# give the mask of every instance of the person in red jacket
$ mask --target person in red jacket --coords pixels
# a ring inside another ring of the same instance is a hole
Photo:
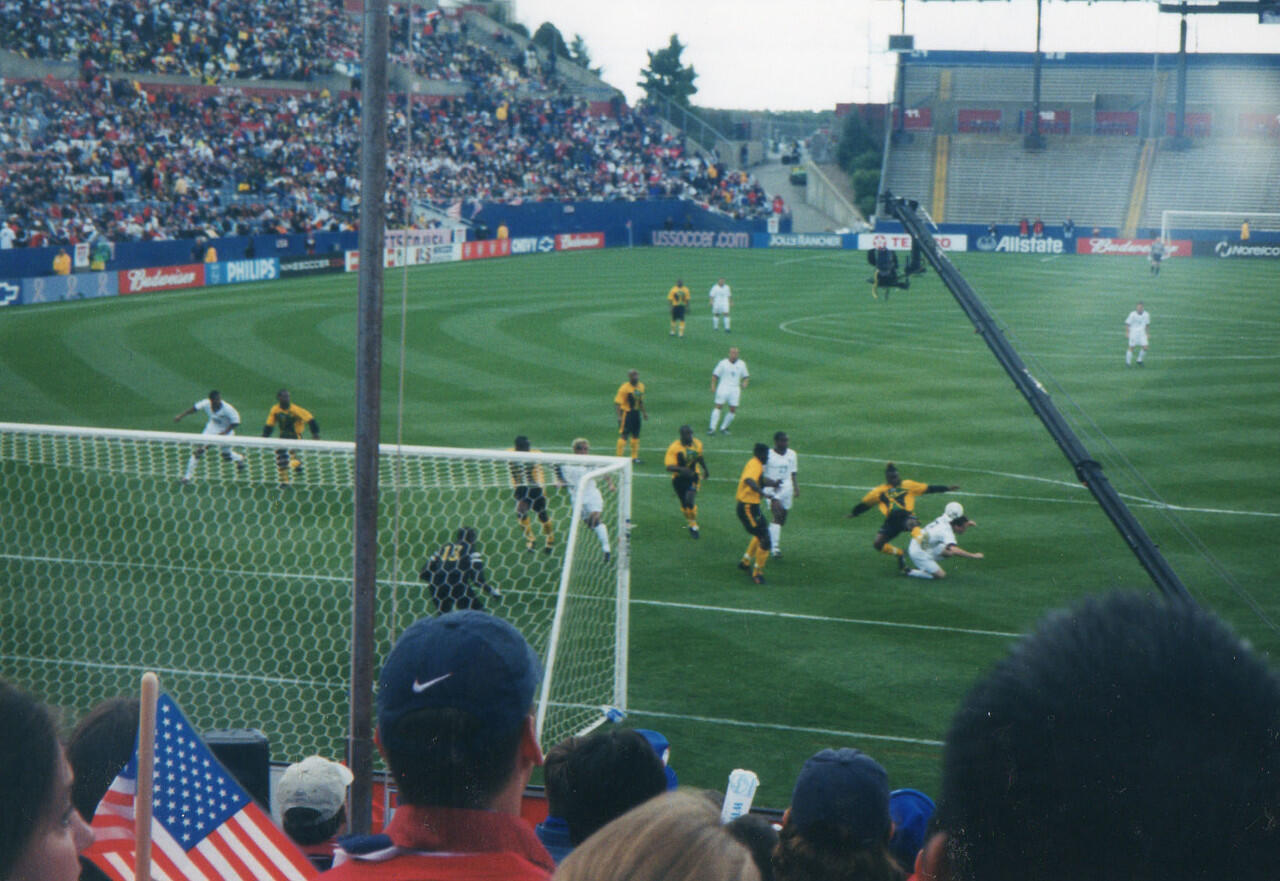
[[[398,791],[399,804],[384,834],[345,839],[335,856],[334,867],[318,877],[332,881],[368,881],[398,879],[433,881],[502,878],[511,881],[547,881],[556,866],[521,813],[522,794],[534,767],[543,764],[532,709],[541,671],[537,657],[522,635],[506,621],[481,611],[464,609],[417,621],[402,634],[383,666],[379,680],[377,739]]]

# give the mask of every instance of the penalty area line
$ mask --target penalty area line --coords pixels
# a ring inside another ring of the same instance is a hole
[[[631,598],[631,604],[733,615],[742,615],[851,625],[952,633],[1012,639],[1020,637],[1020,633],[945,626],[838,617],[799,613],[684,603],[656,600],[642,600]]]

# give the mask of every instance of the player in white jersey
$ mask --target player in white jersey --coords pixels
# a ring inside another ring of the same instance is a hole
[[[712,373],[711,388],[715,396],[713,410],[711,414],[708,434],[714,434],[718,426],[722,434],[728,434],[730,425],[734,419],[740,399],[741,390],[748,386],[749,374],[746,363],[739,358],[739,351],[737,347],[731,347],[727,357],[719,361]],[[727,404],[729,409],[721,425],[721,410]]]
[[[189,408],[174,417],[174,423],[178,422],[186,416],[201,412],[208,417],[202,433],[208,435],[233,435],[235,429],[240,423],[240,416],[234,407],[221,398],[219,391],[212,389],[206,399],[199,400]],[[207,447],[196,447],[190,456],[181,482],[186,485],[192,481],[197,461],[202,457]],[[220,452],[223,459],[235,463],[238,470],[242,472],[246,469],[246,457],[227,446],[221,446]]]
[[[1133,353],[1135,348],[1139,348],[1137,359],[1137,365],[1142,365],[1148,345],[1148,333],[1147,329],[1151,319],[1150,314],[1144,310],[1143,302],[1138,302],[1135,308],[1127,317],[1124,322],[1128,339],[1128,347],[1125,362],[1127,366],[1133,364]]]
[[[722,316],[726,333],[730,332],[731,289],[727,284],[725,278],[721,277],[716,284],[709,289],[709,297],[714,330],[719,330],[719,322]]]
[[[943,579],[947,574],[937,562],[942,557],[958,556],[974,559],[982,559],[985,555],[964,550],[956,542],[957,535],[978,524],[966,517],[963,507],[959,502],[951,502],[946,505],[943,515],[932,521],[922,529],[920,538],[912,538],[908,547],[908,552],[914,566],[901,572],[906,576],[925,579]]]
[[[601,521],[604,504],[603,497],[593,478],[582,484],[582,497],[581,518],[595,533],[600,542],[606,563],[611,560],[610,541],[607,525]],[[572,498],[576,497],[579,485],[586,474],[596,469],[596,465],[585,464],[583,465],[561,465],[557,468],[562,484],[568,487]],[[579,455],[590,454],[589,442],[584,438],[576,438],[572,443],[572,452]]]
[[[774,436],[774,446],[769,452],[763,468],[763,476],[777,481],[777,485],[765,488],[762,495],[770,501],[771,519],[769,529],[771,540],[771,557],[781,557],[780,540],[781,531],[794,500],[798,494],[797,475],[798,465],[796,452],[789,448],[789,438],[785,431],[777,431]]]

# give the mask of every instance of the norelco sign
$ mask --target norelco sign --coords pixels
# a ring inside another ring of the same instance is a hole
[[[1280,258],[1280,244],[1252,244],[1241,242],[1233,242],[1226,240],[1221,240],[1214,246],[1214,255],[1220,258]]]

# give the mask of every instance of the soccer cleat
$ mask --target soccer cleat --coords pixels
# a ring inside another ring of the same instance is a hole
[[[237,471],[239,473],[243,473],[247,471],[247,462],[243,460],[236,463]]]
[[[776,559],[781,559],[783,555],[781,550],[771,552],[771,558]]]
[[[901,568],[898,574],[902,576],[910,577],[916,571],[912,568]]]
[[[180,484],[185,485],[190,485],[192,481],[191,478],[185,477],[180,478]]]
[[[535,552],[536,545],[533,540],[527,540],[526,545],[527,551],[531,552]]]
[[[690,526],[689,530],[691,537],[695,540],[700,538],[700,533],[698,527],[694,526]]]
[[[897,555],[896,559],[899,571],[904,572],[909,569],[905,561],[905,555]]]
[[[633,464],[638,465],[643,464],[643,459],[639,458],[633,458],[632,460]]]
[[[752,582],[757,585],[762,585],[767,584],[762,574],[758,573],[754,573],[751,577]]]
[[[604,561],[606,564],[610,563],[612,558],[611,553],[605,551],[604,556]]]
[[[552,554],[554,549],[554,545],[549,543],[544,546],[544,553],[548,555]]]
[[[752,568],[750,564],[747,561],[743,560],[738,562],[738,568],[746,572],[750,573]]]
[[[502,592],[497,588],[486,584],[482,586],[484,591],[491,596],[495,598],[501,598]]]
[[[302,462],[296,458],[290,460],[289,465],[290,468],[301,473],[302,467]]]
[[[709,428],[707,433],[709,437],[715,434],[715,429],[713,428]]]
[[[723,428],[719,431],[723,435],[729,435],[731,431],[727,428]]]

